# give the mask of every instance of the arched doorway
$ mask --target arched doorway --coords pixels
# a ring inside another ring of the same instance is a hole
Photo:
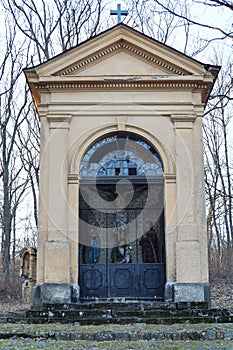
[[[135,135],[124,133],[116,133],[100,139],[88,149],[81,162],[79,175],[80,179],[79,204],[79,281],[81,298],[105,298],[114,297],[137,298],[151,298],[164,299],[165,272],[164,201],[163,165],[157,152],[151,145],[141,138]]]

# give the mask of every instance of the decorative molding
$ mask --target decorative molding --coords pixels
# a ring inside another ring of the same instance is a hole
[[[107,56],[112,55],[114,52],[121,51],[127,52],[134,55],[138,57],[167,71],[173,74],[184,75],[190,74],[187,71],[170,63],[163,60],[157,56],[152,54],[137,47],[129,43],[124,40],[122,40],[106,48],[95,53],[87,58],[80,60],[74,64],[62,70],[60,70],[53,75],[58,76],[74,75],[77,71],[82,70],[88,65],[95,63],[100,60]]]
[[[64,122],[70,122],[72,116],[68,114],[47,114],[47,118],[49,122],[55,122],[59,123]]]
[[[50,122],[49,127],[49,129],[69,129],[69,122]]]
[[[188,122],[186,121],[192,122],[196,119],[196,115],[192,114],[191,115],[185,114],[187,115],[171,115],[171,118],[173,122]]]
[[[49,114],[48,113],[47,118],[49,122],[49,128],[52,129],[69,129],[71,117],[71,115],[61,115],[57,114],[51,115],[53,114]]]
[[[119,131],[124,131],[126,127],[127,117],[125,116],[118,116],[116,117],[117,127]]]
[[[196,115],[171,115],[171,119],[174,124],[174,128],[177,129],[191,129],[193,128],[193,124],[196,118]]]
[[[78,184],[79,182],[78,174],[68,174],[67,176],[68,180],[68,184]]]
[[[142,89],[140,90],[155,89],[188,89],[195,90],[197,89],[204,90],[208,89],[208,84],[187,82],[160,82],[136,81],[138,82],[132,81],[112,81],[104,82],[106,81],[92,82],[67,82],[63,82],[37,83],[35,86],[36,89],[41,91],[50,90],[72,89],[75,90],[98,90],[96,89],[105,90],[135,90]]]
[[[165,173],[163,174],[166,185],[168,183],[176,183],[176,174],[174,173]]]

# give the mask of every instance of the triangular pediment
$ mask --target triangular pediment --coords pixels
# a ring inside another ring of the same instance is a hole
[[[37,104],[41,99],[41,91],[51,91],[51,89],[90,89],[94,90],[99,89],[163,89],[167,88],[180,89],[197,89],[202,91],[203,101],[205,102],[212,87],[220,68],[216,66],[206,65],[191,58],[182,53],[147,36],[123,24],[120,24],[51,59],[46,62],[35,67],[24,70],[34,98]]]
[[[192,59],[181,53],[122,24],[121,24],[83,43],[72,49],[57,56],[36,68],[37,75],[40,77],[60,77],[79,76],[118,75],[177,75],[199,75],[204,73],[204,65],[197,61]]]
[[[98,71],[98,75],[108,76],[113,74],[118,76],[125,75],[138,75],[136,76],[145,75],[159,75],[168,74],[168,69],[162,66],[162,61],[160,66],[146,61],[148,60],[142,60],[135,55],[130,54],[130,52],[124,51],[119,51],[114,54],[104,59],[97,60],[92,64],[88,64],[84,67],[75,68],[79,65],[77,64],[69,69],[62,72],[62,75],[67,75],[86,76],[94,76]],[[71,69],[71,72],[68,71]]]
[[[181,68],[172,63],[165,60],[123,40],[122,40],[93,54],[75,62],[61,70],[52,73],[56,76],[81,76],[112,75],[117,76],[124,75],[159,75],[170,74],[187,75],[191,73],[186,70]]]

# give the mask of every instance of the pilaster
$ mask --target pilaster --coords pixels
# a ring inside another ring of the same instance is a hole
[[[79,185],[78,174],[68,174],[68,229],[68,233],[70,244],[71,242],[70,249],[70,267],[71,283],[77,283],[78,275],[78,259],[79,237],[78,233],[79,231],[79,210],[78,206],[79,200]]]
[[[67,184],[68,162],[67,151],[69,146],[68,142],[69,134],[69,123],[71,116],[63,115],[46,115],[49,122],[50,138],[48,142],[49,152],[49,165],[48,188],[48,240],[62,240],[67,239]]]
[[[196,152],[196,142],[194,128],[195,128],[194,124],[196,120],[196,115],[174,115],[170,117],[174,123],[175,141],[176,167],[177,171],[177,230],[176,253],[176,282],[207,282],[201,279],[201,250],[199,235],[201,218],[204,208],[198,209],[196,205],[197,204],[196,197],[199,197],[199,189],[195,187],[195,179],[200,177],[199,169],[197,165],[202,159],[202,155],[200,152]]]
[[[168,174],[164,173],[164,183],[165,191],[164,196],[165,196],[164,200],[165,204],[165,234],[166,256],[166,273],[167,281],[172,282],[176,280],[176,257],[174,249],[176,243],[177,233],[177,193],[176,174]]]
[[[47,115],[47,119],[49,126],[50,135],[46,145],[48,149],[48,185],[47,200],[48,216],[47,239],[44,243],[44,282],[47,283],[70,283],[70,244],[68,234],[67,192],[67,183],[68,161],[67,152],[69,145],[69,124],[71,116],[56,114],[58,115]]]

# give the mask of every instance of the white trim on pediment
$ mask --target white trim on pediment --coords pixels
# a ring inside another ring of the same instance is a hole
[[[132,56],[159,69],[166,74],[186,75],[190,74],[190,72],[175,65],[170,62],[164,60],[159,57],[139,48],[134,45],[123,40],[116,43],[85,58],[76,62],[76,63],[69,66],[62,70],[60,70],[53,74],[53,75],[57,76],[78,75],[80,71],[84,70],[88,67],[95,65],[113,55],[117,55],[119,52],[123,52]]]
[[[126,52],[132,56],[158,67],[168,74],[187,75],[196,75],[211,74],[206,72],[203,64],[175,50],[124,25],[120,25],[93,38],[60,55],[59,55],[39,66],[35,67],[38,77],[59,76],[78,74],[78,71],[83,71],[88,66],[93,65],[102,60],[121,51]]]

